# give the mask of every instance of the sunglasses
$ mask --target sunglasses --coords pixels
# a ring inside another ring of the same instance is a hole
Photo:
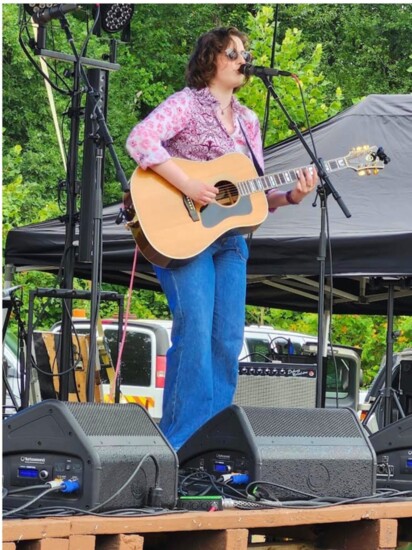
[[[239,52],[233,48],[229,48],[225,50],[225,54],[229,59],[233,61],[237,59],[238,59],[239,55],[243,57],[244,61],[247,63],[252,61],[252,55],[250,51],[243,51]]]

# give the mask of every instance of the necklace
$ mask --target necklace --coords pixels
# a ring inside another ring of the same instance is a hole
[[[221,105],[222,104],[219,104],[220,110],[221,115],[223,116],[225,112],[231,105],[232,101],[231,100],[227,106],[223,108]]]

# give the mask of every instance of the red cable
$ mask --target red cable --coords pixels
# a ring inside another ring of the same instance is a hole
[[[118,357],[115,372],[114,382],[110,389],[110,399],[113,400],[114,394],[114,390],[116,386],[116,382],[120,372],[120,367],[127,334],[127,327],[129,318],[131,301],[132,294],[133,288],[133,282],[136,269],[138,253],[138,248],[136,244],[135,250],[132,268],[127,302],[124,321],[123,326],[122,339],[120,345]]]

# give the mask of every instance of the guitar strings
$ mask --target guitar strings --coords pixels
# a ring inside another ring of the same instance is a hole
[[[298,178],[296,172],[296,170],[302,170],[305,168],[311,168],[305,166],[305,167],[294,170],[286,171],[290,175],[294,172],[292,179],[288,181],[273,184],[273,181],[277,174],[269,175],[256,178],[257,179],[262,180],[266,179],[270,177],[272,178],[272,182],[267,189],[258,189],[251,191],[252,193],[256,191],[268,190],[285,185],[296,182]],[[239,194],[238,190],[240,185],[245,183],[247,185],[254,180],[252,179],[249,180],[245,180],[237,182],[229,182],[218,187],[220,191],[217,196],[219,196],[221,191],[226,192],[234,186]]]
[[[254,180],[244,180],[246,181],[241,181],[233,183],[223,184],[218,186],[219,192],[217,196],[218,198],[222,194],[229,192],[233,188],[235,189],[237,194],[241,194],[239,191],[239,184],[247,184]],[[297,181],[295,179],[284,183],[278,183],[272,184],[266,189],[255,189],[251,190],[251,193],[258,191],[263,191],[272,189]]]

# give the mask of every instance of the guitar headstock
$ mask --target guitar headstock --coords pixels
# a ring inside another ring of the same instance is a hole
[[[344,157],[348,167],[356,171],[359,176],[368,175],[375,175],[379,173],[389,161],[388,157],[384,153],[382,148],[374,146],[365,145],[353,148],[348,155]]]

